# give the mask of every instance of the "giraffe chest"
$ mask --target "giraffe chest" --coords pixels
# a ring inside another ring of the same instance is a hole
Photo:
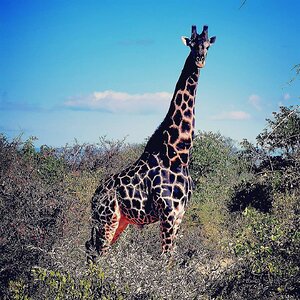
[[[136,224],[147,224],[152,223],[158,221],[158,217],[153,201],[151,201],[150,191],[149,168],[147,164],[141,163],[135,165],[121,173],[118,178],[116,188],[115,186],[117,192],[119,205],[123,214],[126,218],[129,223]]]
[[[146,223],[147,219],[150,223],[158,218],[157,212],[159,199],[164,199],[170,202],[175,201],[177,205],[185,205],[191,194],[192,182],[187,169],[183,169],[179,171],[173,171],[169,168],[165,168],[160,165],[157,159],[156,164],[151,160],[144,164],[136,166],[120,175],[119,182],[117,189],[121,206],[125,214],[130,216],[134,220],[138,215],[138,219],[143,219],[143,223]]]

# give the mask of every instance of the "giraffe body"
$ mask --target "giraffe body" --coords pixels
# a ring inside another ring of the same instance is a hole
[[[199,68],[204,66],[206,54],[210,44],[214,42],[215,38],[208,39],[207,32],[207,26],[204,26],[203,31],[200,35],[196,34],[196,29],[193,25],[191,39],[184,38],[186,45],[190,46],[191,50],[176,86],[169,110],[164,120],[149,140],[141,157],[134,163],[121,172],[110,177],[98,187],[92,199],[92,231],[91,238],[86,244],[88,257],[94,259],[96,255],[105,253],[109,246],[116,241],[124,229],[130,224],[141,226],[159,221],[163,252],[172,252],[174,241],[185,211],[186,205],[192,194],[192,180],[190,176],[188,167],[194,132],[194,108],[196,91],[199,75]]]

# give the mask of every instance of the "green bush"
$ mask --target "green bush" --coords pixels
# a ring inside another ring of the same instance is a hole
[[[207,133],[203,132],[196,136],[192,153],[190,169],[193,180],[195,185],[193,201],[198,203],[210,201],[215,201],[220,204],[219,199],[223,199],[222,203],[230,195],[235,185],[251,177],[248,170],[248,166],[246,160],[240,158],[238,151],[235,145],[234,141],[219,134],[208,132]]]
[[[30,286],[22,281],[14,281],[10,282],[10,297],[15,300],[24,299],[53,299],[57,300],[72,299],[84,300],[85,299],[104,299],[102,300],[114,299],[119,300],[124,299],[122,293],[110,282],[106,279],[103,271],[95,265],[90,265],[85,275],[80,277],[75,277],[68,273],[64,272],[50,270],[43,268],[33,268],[32,273],[33,281]]]
[[[296,265],[294,259],[286,259],[288,258],[296,258],[296,251],[299,250],[299,233],[296,229],[296,222],[300,220],[295,215],[291,223],[284,222],[278,218],[278,216],[271,214],[263,214],[250,207],[243,210],[243,228],[239,231],[236,242],[234,246],[234,250],[236,255],[249,258],[252,263],[252,272],[258,274],[262,273],[277,274],[281,274],[286,271],[291,274],[296,274],[300,267]],[[288,267],[283,268],[284,264]]]
[[[185,216],[184,223],[190,226],[201,226],[204,239],[203,241],[208,248],[217,252],[221,255],[224,247],[228,244],[232,237],[230,225],[231,220],[229,215],[228,202],[235,186],[236,185],[250,176],[247,163],[245,159],[240,159],[238,151],[233,140],[225,137],[218,133],[206,132],[201,132],[195,137],[192,153],[190,169],[195,186],[191,203],[189,205]]]
[[[249,162],[252,168],[251,169],[256,175],[262,177],[265,182],[268,181],[272,186],[272,188],[279,192],[289,192],[300,188],[300,113],[299,106],[294,107],[280,107],[280,112],[273,112],[273,119],[267,119],[267,126],[262,133],[257,136],[257,146],[255,146],[246,140],[243,141],[242,146],[242,151],[240,151],[240,156]]]
[[[199,179],[203,177],[208,178],[214,177],[222,182],[230,182],[233,176],[241,176],[244,172],[244,163],[238,156],[238,151],[233,140],[229,138],[225,137],[218,133],[206,132],[200,132],[195,138],[192,151],[192,156],[190,165],[191,173],[197,187]]]
[[[242,147],[238,154],[245,162],[251,175],[236,186],[228,203],[233,223],[230,227],[234,229],[236,234],[229,246],[240,261],[231,271],[225,273],[221,279],[212,284],[212,296],[236,299],[254,299],[296,299],[300,292],[299,288],[300,274],[299,266],[300,262],[299,227],[300,195],[299,186],[300,146],[299,142],[300,130],[300,119],[299,108],[292,108],[281,107],[279,112],[273,113],[273,119],[267,120],[268,126],[257,138],[257,147],[244,139]]]
[[[237,185],[235,190],[229,202],[228,201],[228,206],[231,212],[239,211],[243,211],[249,206],[250,206],[262,212],[270,212],[272,206],[273,198],[273,192],[272,187],[269,183],[261,182],[263,183],[257,182],[242,182],[241,184]]]
[[[230,248],[232,252],[236,257],[233,267],[226,270],[219,277],[209,281],[207,289],[209,296],[216,299],[297,299],[300,292],[299,286],[300,276],[300,261],[299,257],[300,249],[300,236],[299,227],[300,221],[299,212],[300,208],[299,195],[278,195],[274,196],[273,206],[270,212],[266,213],[261,212],[250,206],[245,209],[241,215],[236,215],[234,222],[235,232],[236,236],[232,240],[230,244]]]
[[[299,257],[300,249],[300,234],[298,226],[300,224],[299,209],[299,200],[290,196],[289,199],[280,198],[280,202],[287,204],[288,200],[292,202],[294,207],[289,211],[289,215],[283,215],[281,210],[285,208],[281,206],[280,211],[275,211],[271,214],[264,214],[250,207],[245,209],[243,213],[242,227],[238,232],[237,238],[234,244],[234,251],[237,256],[241,257],[249,262],[249,269],[252,276],[265,282],[265,292],[269,291],[269,296],[277,293],[287,295],[296,295],[299,293],[300,267],[300,261]]]

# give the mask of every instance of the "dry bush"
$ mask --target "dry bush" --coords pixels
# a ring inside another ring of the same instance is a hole
[[[0,261],[1,269],[0,278],[2,287],[1,292],[5,295],[9,281],[21,277],[27,277],[33,265],[40,264],[47,258],[47,254],[50,252],[55,241],[61,237],[65,210],[69,203],[69,198],[65,195],[63,186],[60,182],[61,174],[55,178],[56,174],[48,176],[46,170],[53,163],[41,155],[36,153],[33,147],[32,140],[29,140],[24,143],[18,140],[9,143],[4,136],[0,136],[0,217],[1,221],[0,234],[1,237],[0,242],[1,256]],[[41,168],[36,168],[38,164]]]
[[[118,172],[131,162],[135,161],[139,157],[142,147],[138,145],[132,145],[126,144],[124,140],[116,141],[108,140],[102,137],[98,143],[94,145],[86,144],[80,144],[76,142],[73,146],[68,145],[63,148],[57,150],[57,155],[62,158],[66,166],[67,171],[64,176],[64,180],[65,191],[72,200],[72,204],[65,212],[65,219],[62,236],[53,246],[51,267],[77,274],[83,274],[85,267],[85,251],[84,242],[88,239],[90,232],[90,226],[89,228],[91,214],[90,207],[90,201],[96,189],[102,180],[104,180],[109,174]]]
[[[67,145],[57,151],[59,155],[66,163],[69,171],[78,173],[82,171],[89,172],[96,172],[104,177],[114,173],[118,172],[129,164],[135,161],[139,157],[143,150],[143,146],[138,144],[135,145],[126,143],[125,139],[119,140],[112,140],[108,139],[104,136],[99,138],[99,142],[94,144],[87,144],[89,143],[80,144],[76,139],[73,145]]]
[[[87,275],[89,269],[87,265],[82,265],[80,270],[78,264],[76,272],[72,270],[67,271],[61,264],[51,269],[40,269],[39,278],[31,286],[17,282],[14,287],[14,294],[22,292],[26,295],[31,295],[35,290],[35,299],[42,299],[42,295],[60,296],[60,299],[67,299],[73,293],[73,299],[86,299],[79,294],[88,287],[89,292],[100,289],[99,283],[103,282],[112,288],[107,295],[116,300],[111,294],[122,295],[122,299],[209,299],[208,291],[209,283],[220,277],[224,270],[232,268],[233,262],[232,258],[215,259],[213,255],[202,246],[202,238],[200,230],[182,230],[178,240],[178,246],[173,258],[169,260],[160,254],[160,241],[157,223],[146,227],[142,230],[130,227],[126,230],[117,243],[113,245],[109,253],[105,256],[99,258],[96,267],[103,275],[103,279],[97,277],[96,273]],[[73,285],[73,292],[67,291],[61,294],[69,286]],[[81,263],[85,255],[81,255]],[[75,282],[83,282],[81,286]],[[97,299],[90,295],[90,299]]]
[[[127,285],[126,299],[204,299],[209,296],[206,289],[210,279],[220,276],[224,269],[230,268],[232,262],[232,258],[216,258],[213,253],[207,250],[203,245],[203,236],[199,227],[192,230],[184,225],[179,233],[176,250],[174,256],[169,260],[161,254],[158,224],[154,224],[146,227],[140,231],[133,227],[128,229],[113,248],[107,257],[101,257],[98,263],[103,269],[106,275],[118,286],[122,286]]]

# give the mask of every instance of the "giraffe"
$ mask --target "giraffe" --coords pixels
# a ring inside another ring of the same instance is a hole
[[[197,33],[196,26],[193,24],[191,38],[182,37],[183,44],[190,47],[190,52],[187,58],[175,89],[168,112],[163,121],[148,141],[143,153],[137,161],[119,173],[109,177],[97,188],[91,201],[92,221],[91,238],[86,243],[87,259],[94,261],[97,255],[105,254],[109,248],[130,223],[141,227],[146,224],[160,222],[160,233],[162,244],[162,253],[172,253],[176,236],[185,211],[186,205],[192,194],[192,181],[189,170],[190,151],[193,143],[195,115],[194,111],[196,90],[200,71],[204,66],[208,48],[215,42],[216,37],[208,38],[208,26],[204,26],[201,34]]]

